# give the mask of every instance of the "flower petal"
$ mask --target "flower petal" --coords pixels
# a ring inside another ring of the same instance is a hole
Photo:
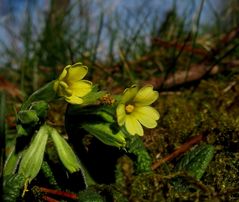
[[[74,93],[72,91],[67,84],[68,83],[66,83],[63,81],[59,81],[58,89],[58,93],[60,96],[64,96],[68,97],[72,95]]]
[[[132,135],[136,135],[136,134],[140,136],[143,136],[144,132],[142,127],[140,123],[133,117],[135,116],[130,115],[126,115],[125,120],[125,126],[128,132]]]
[[[67,73],[66,78],[67,83],[72,83],[76,81],[78,81],[84,78],[88,71],[88,67],[84,66],[80,63],[77,63],[71,66],[71,67],[67,69]]]
[[[156,120],[158,120],[160,116],[158,112],[158,111],[153,108],[149,106],[145,106],[141,107],[136,107],[136,108],[132,114],[142,125],[148,128],[154,128],[158,125],[157,124]]]
[[[125,112],[125,105],[123,104],[119,104],[116,109],[117,121],[120,126],[122,126],[124,124],[125,120],[126,113]]]
[[[145,106],[150,105],[157,100],[159,95],[158,92],[153,90],[153,86],[149,85],[147,85],[143,87],[139,90],[134,99],[135,104],[138,105]]]
[[[54,84],[53,85],[54,92],[55,90],[57,93],[59,86],[59,80],[55,80]]]
[[[67,73],[67,69],[70,68],[71,65],[69,65],[65,67],[60,75],[58,79],[60,81],[64,79],[66,77]]]
[[[125,91],[123,93],[120,103],[126,103],[132,100],[135,96],[137,94],[138,88],[136,85],[133,85],[129,88],[125,89]]]
[[[73,104],[82,104],[83,103],[83,99],[79,97],[73,95],[69,97],[65,97],[65,100],[70,103]]]
[[[90,81],[84,80],[79,80],[81,81],[77,81],[71,84],[69,88],[72,90],[73,94],[74,95],[80,97],[82,97],[89,93],[92,89],[92,83]]]

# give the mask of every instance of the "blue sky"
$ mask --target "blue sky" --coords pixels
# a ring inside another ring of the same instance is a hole
[[[175,1],[178,15],[184,18],[188,24],[190,30],[192,25],[191,25],[193,20],[199,9],[200,5],[203,0],[90,0],[84,0],[94,3],[94,9],[92,14],[96,19],[95,24],[90,26],[97,26],[99,14],[100,9],[105,9],[105,13],[109,17],[117,12],[124,18],[127,12],[133,12],[138,11],[140,7],[146,2],[147,6],[151,8],[151,12],[152,14],[156,13],[160,16],[159,23],[163,21],[166,13],[172,6]],[[6,26],[11,29],[14,33],[18,34],[23,23],[24,15],[26,12],[26,4],[30,5],[31,10],[32,20],[38,25],[36,26],[39,30],[42,25],[40,16],[48,9],[50,0],[0,0],[0,47],[2,43],[7,44],[9,39],[9,35],[6,31]],[[220,0],[205,0],[203,6],[201,14],[200,23],[203,24],[209,24],[213,22],[213,18],[212,9],[219,10],[220,6]],[[131,24],[135,23],[134,19],[127,19]],[[78,2],[78,0],[73,0],[70,2],[74,3]],[[12,18],[11,14],[14,14],[15,18]]]
[[[174,1],[176,2],[178,13],[182,17],[187,11],[187,16],[188,18],[192,17],[195,12],[198,8],[202,0],[148,0],[148,5],[151,4],[152,8],[157,9],[159,13],[163,16],[167,10],[169,10],[172,6]],[[36,9],[47,7],[46,6],[51,0],[0,0],[0,22],[9,15],[11,10],[16,16],[20,15],[24,13],[27,3],[32,5],[32,10],[33,14]],[[146,1],[142,0],[93,0],[90,2],[96,2],[96,5],[115,7],[115,9],[123,11],[125,8],[133,10],[136,7]],[[208,23],[208,21],[212,16],[210,5],[214,7],[215,10],[217,10],[219,6],[220,0],[205,0],[201,16],[201,23]],[[77,0],[72,0],[72,2],[77,2]]]

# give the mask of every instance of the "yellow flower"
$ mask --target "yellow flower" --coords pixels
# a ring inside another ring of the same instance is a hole
[[[54,83],[54,89],[58,94],[59,96],[63,96],[67,102],[71,103],[72,104],[82,104],[83,102],[82,96],[83,97],[89,93],[92,89],[92,84],[90,81],[86,80],[82,80],[88,72],[88,68],[80,63],[77,63],[73,65],[69,65],[65,67],[59,77]]]
[[[150,105],[157,100],[158,96],[158,92],[153,90],[153,88],[151,85],[147,85],[143,87],[140,89],[135,85],[133,85],[133,86],[125,90],[122,97],[116,110],[118,124],[121,126],[125,125],[127,131],[132,135],[136,135],[142,136],[144,133],[142,125],[146,127],[147,128],[154,128],[157,126],[157,122],[156,122],[159,118],[160,116],[157,110],[150,106],[148,105]]]

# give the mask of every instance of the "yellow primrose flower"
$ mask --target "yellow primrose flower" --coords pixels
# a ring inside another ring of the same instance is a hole
[[[154,128],[157,126],[157,122],[156,122],[159,118],[160,116],[157,110],[150,106],[148,105],[150,105],[157,100],[158,96],[158,92],[153,90],[153,86],[149,85],[144,86],[140,89],[135,85],[133,85],[133,86],[125,90],[122,97],[116,110],[117,118],[118,123],[120,126],[125,125],[127,131],[132,135],[136,135],[143,136],[144,133],[142,125],[146,127],[147,128]]]
[[[54,83],[54,89],[58,94],[59,96],[63,96],[67,102],[71,103],[72,104],[82,104],[83,102],[82,96],[83,97],[89,93],[92,89],[92,84],[90,81],[86,80],[82,80],[88,72],[88,68],[87,67],[82,65],[82,63],[77,63],[73,65],[69,65],[65,67],[59,77]]]

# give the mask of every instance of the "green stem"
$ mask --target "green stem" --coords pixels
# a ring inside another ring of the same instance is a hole
[[[81,167],[81,171],[84,181],[84,182],[87,189],[88,187],[96,184],[96,183],[92,177],[90,175],[88,171],[85,167],[80,160],[79,158],[79,163]]]
[[[0,148],[1,152],[0,159],[0,177],[2,177],[3,173],[3,167],[5,159],[5,137],[6,139],[5,134],[5,115],[6,101],[6,97],[4,92],[2,91],[0,91]]]
[[[57,183],[53,173],[52,172],[52,171],[49,165],[46,161],[43,161],[41,168],[42,171],[45,176],[48,180],[49,182],[54,188],[59,189],[60,189],[60,188]]]
[[[56,81],[51,81],[36,91],[28,97],[26,101],[24,101],[21,107],[21,110],[27,110],[30,106],[32,102],[36,101],[43,100],[47,102],[48,102],[56,98],[56,93],[53,88],[54,82]]]

